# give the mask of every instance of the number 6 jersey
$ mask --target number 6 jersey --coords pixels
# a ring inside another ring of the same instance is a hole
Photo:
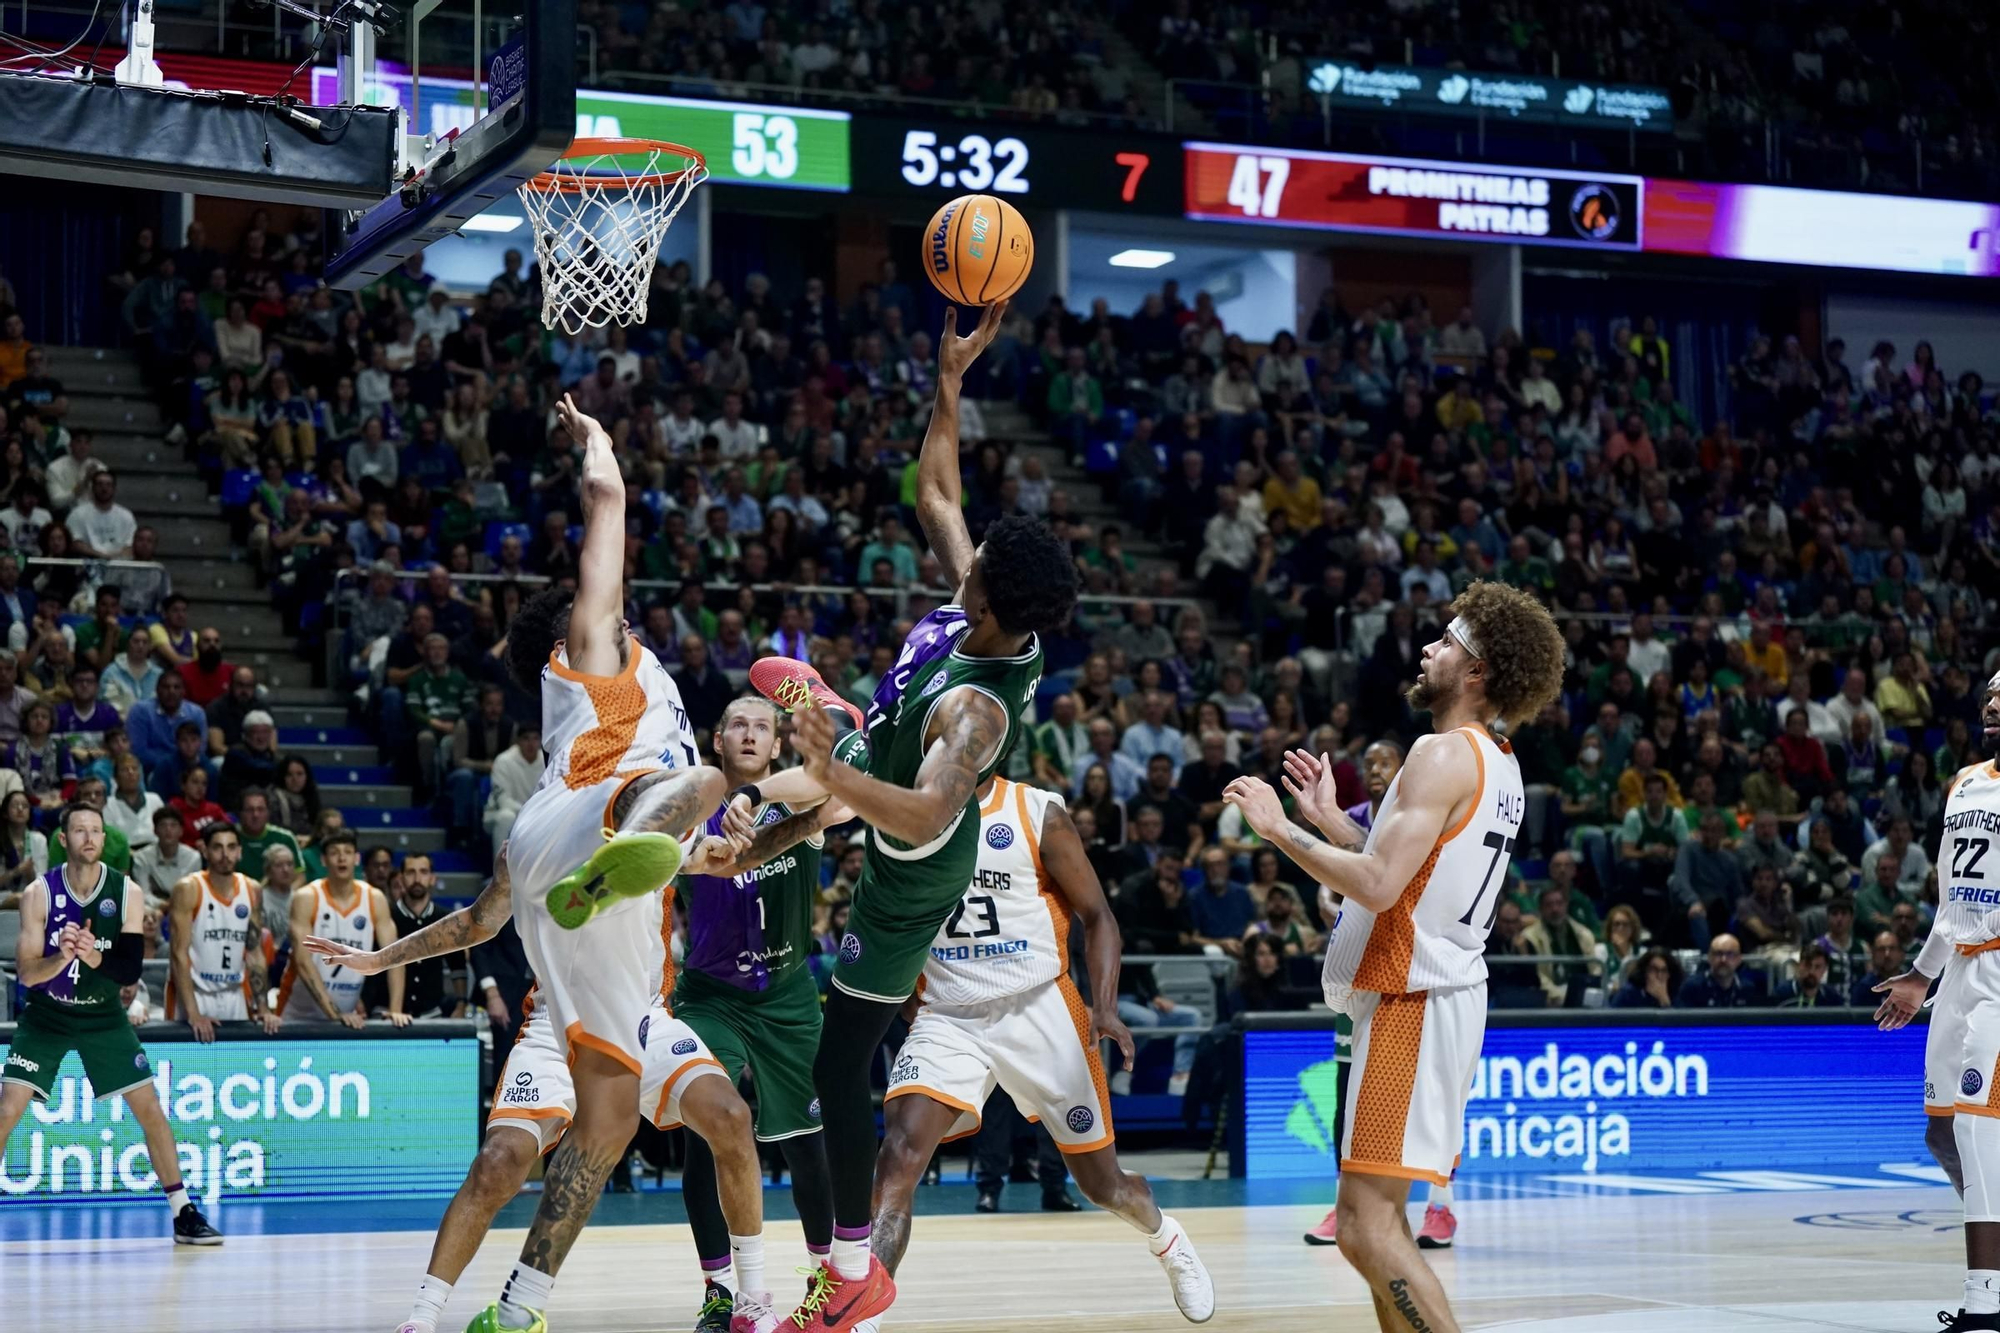
[[[1483,952],[1497,909],[1526,804],[1518,763],[1507,743],[1496,739],[1482,726],[1456,728],[1447,744],[1469,747],[1463,759],[1476,766],[1479,791],[1459,821],[1441,832],[1430,853],[1390,907],[1377,914],[1352,901],[1344,902],[1330,933],[1322,978],[1329,1007],[1344,1012],[1353,990],[1395,995],[1484,983],[1487,974]],[[1399,797],[1407,767],[1392,782],[1370,830],[1365,850],[1371,852]]]
[[[971,1006],[1011,996],[1049,983],[1068,970],[1069,907],[1043,873],[1040,852],[1043,819],[1049,806],[1063,804],[1060,796],[995,776],[988,797],[980,804],[980,832],[975,873],[961,900],[935,938],[923,971],[922,992],[925,1003],[946,1006]]]

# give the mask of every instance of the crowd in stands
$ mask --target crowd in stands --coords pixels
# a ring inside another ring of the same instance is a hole
[[[787,88],[806,100],[867,100],[884,96],[975,104],[981,117],[1038,119],[1079,126],[1106,114],[1130,123],[1158,120],[1159,107],[1143,109],[1129,97],[1129,75],[1107,56],[1105,18],[1092,7],[1068,2],[1010,11],[991,5],[925,7],[865,0],[851,6],[791,7],[753,0],[637,5],[583,0],[578,20],[595,35],[600,83],[704,96],[757,94],[757,89]]]
[[[1071,540],[1087,591],[1072,624],[1052,636],[1032,733],[1003,771],[1065,793],[1135,952],[1241,959],[1223,1010],[1303,1004],[1323,914],[1314,885],[1220,802],[1238,772],[1274,776],[1293,745],[1330,756],[1346,802],[1380,799],[1372,756],[1421,732],[1401,694],[1455,591],[1483,576],[1537,589],[1557,613],[1571,654],[1562,699],[1512,735],[1531,798],[1511,896],[1494,927],[1496,1004],[1846,1002],[1930,928],[1943,782],[1975,759],[2000,573],[2000,476],[1992,405],[1976,375],[1948,375],[1931,349],[1759,342],[1735,369],[1726,415],[1698,422],[1675,393],[1669,346],[1649,317],[1546,349],[1411,300],[1349,311],[1331,290],[1305,329],[1253,347],[1168,282],[1135,310],[1015,310],[978,369],[977,396],[1016,398],[1038,425],[1023,439],[990,433],[971,394],[961,423],[971,528],[1015,512],[1045,517]],[[675,674],[697,729],[710,727],[761,654],[806,655],[851,698],[868,700],[912,621],[948,596],[908,504],[937,365],[914,293],[889,263],[845,305],[817,278],[788,293],[753,275],[737,290],[663,266],[646,325],[567,341],[539,330],[534,282],[513,255],[485,292],[454,298],[414,260],[353,303],[316,285],[268,224],[222,259],[195,226],[181,250],[135,256],[123,308],[188,455],[212,478],[288,621],[326,639],[331,678],[461,851],[483,866],[539,771],[537,704],[505,679],[500,642],[524,594],[574,572],[577,456],[550,413],[564,390],[611,429],[629,473],[629,623]],[[116,478],[94,464],[15,318],[0,325],[4,458],[21,462],[0,527],[33,558],[0,553],[0,605],[16,649],[0,658],[0,730],[23,790],[0,872],[29,855],[42,814],[96,771],[116,804],[162,800],[189,832],[261,802],[307,854],[321,824],[311,767],[279,754],[256,685],[162,579],[136,614],[116,578],[33,557],[138,549],[145,530],[117,523]],[[1129,1022],[1185,1024],[1146,966],[1123,979]],[[859,845],[834,840],[818,930],[830,949]],[[1076,465],[1102,489],[1056,483]]]

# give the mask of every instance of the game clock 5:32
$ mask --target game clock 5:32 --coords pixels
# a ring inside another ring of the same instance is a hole
[[[1181,211],[1181,164],[1174,146],[1141,138],[1010,123],[1004,120],[965,120],[943,117],[933,120],[857,116],[853,122],[852,189],[857,193],[943,201],[958,194],[989,193],[1022,207],[1072,208],[1175,216]]]

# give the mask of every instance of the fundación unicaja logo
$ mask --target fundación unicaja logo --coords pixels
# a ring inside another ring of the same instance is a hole
[[[1308,80],[1308,91],[1319,94],[1329,94],[1335,92],[1338,88],[1344,72],[1341,66],[1329,62],[1319,65],[1313,69]]]
[[[1580,85],[1571,89],[1564,97],[1563,107],[1566,112],[1576,115],[1582,115],[1589,111],[1596,98],[1595,90],[1589,87]]]
[[[1464,75],[1454,75],[1440,82],[1437,92],[1438,101],[1448,105],[1457,105],[1464,101],[1470,89],[1470,82]]]

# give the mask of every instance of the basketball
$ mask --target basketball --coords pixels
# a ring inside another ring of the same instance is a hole
[[[951,302],[982,307],[1013,296],[1024,284],[1033,266],[1034,239],[1021,213],[1012,205],[992,195],[974,194],[955,198],[936,211],[925,233],[924,269],[933,285]]]

